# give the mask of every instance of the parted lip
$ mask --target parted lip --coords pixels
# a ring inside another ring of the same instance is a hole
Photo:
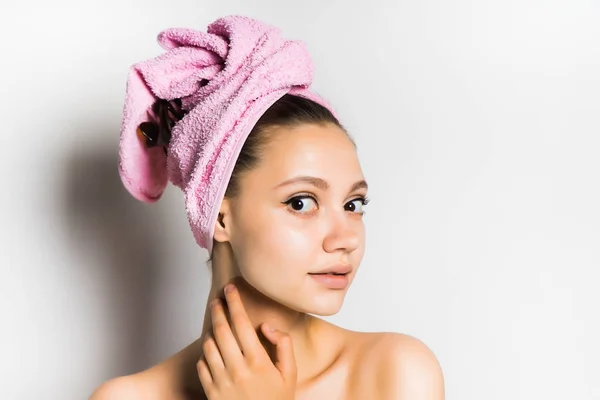
[[[350,265],[346,264],[336,264],[331,266],[320,271],[308,273],[312,275],[317,274],[324,274],[331,273],[343,275],[350,273],[352,271],[352,267]]]

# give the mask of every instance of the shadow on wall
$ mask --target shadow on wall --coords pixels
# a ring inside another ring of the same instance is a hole
[[[110,337],[110,354],[105,356],[109,366],[106,378],[137,372],[150,366],[153,352],[151,348],[155,298],[164,252],[163,241],[161,236],[159,207],[146,206],[133,198],[123,187],[118,174],[118,156],[116,148],[89,146],[86,142],[86,146],[79,146],[66,162],[64,197],[64,218],[73,249],[82,255],[83,260],[91,260],[84,267],[102,269],[90,271],[90,276],[100,280],[100,284],[93,283],[92,288],[101,288],[100,301],[107,312],[99,316],[102,320],[94,321],[93,326],[97,337]]]

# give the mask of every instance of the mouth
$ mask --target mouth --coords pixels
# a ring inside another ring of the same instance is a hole
[[[309,275],[326,275],[341,276],[345,276],[349,274],[350,273],[342,273],[330,272],[328,273],[309,273]]]
[[[327,273],[308,273],[315,281],[324,286],[330,289],[344,289],[348,287],[349,283],[349,273],[338,273],[331,272]]]
[[[331,265],[327,268],[323,268],[314,272],[308,274],[315,275],[322,275],[326,274],[338,276],[347,275],[353,270],[352,266],[349,264],[338,263],[338,264]]]

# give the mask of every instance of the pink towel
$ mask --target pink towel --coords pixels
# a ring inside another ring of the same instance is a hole
[[[262,114],[276,101],[287,93],[309,98],[334,111],[324,100],[309,90],[313,75],[313,62],[303,42],[284,40],[280,35],[279,29],[256,20],[240,16],[231,16],[219,19],[208,26],[207,32],[181,28],[166,29],[158,35],[157,41],[166,52],[155,58],[137,63],[130,68],[127,84],[119,151],[119,171],[124,186],[137,199],[147,202],[158,201],[170,180],[184,192],[189,223],[197,243],[211,252],[214,227],[225,191],[235,163],[245,139]],[[156,99],[173,100],[180,97],[183,110],[189,112],[173,128],[167,155],[161,147],[147,148],[136,133],[138,125],[148,119],[147,113]]]

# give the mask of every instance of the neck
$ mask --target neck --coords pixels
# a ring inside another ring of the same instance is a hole
[[[207,301],[203,326],[203,334],[211,330],[212,324],[209,305],[212,300],[217,297],[224,299],[223,289],[227,283],[233,282],[239,290],[240,296],[250,319],[256,329],[264,322],[277,329],[296,336],[301,341],[308,338],[311,318],[306,314],[288,308],[264,295],[253,287],[242,277],[230,247],[227,243],[216,243],[213,252],[212,279],[211,289]]]
[[[297,387],[301,387],[304,382],[308,383],[312,378],[318,375],[334,356],[330,352],[335,349],[328,345],[327,351],[323,351],[324,340],[328,335],[324,331],[329,324],[317,318],[288,308],[274,301],[258,291],[242,278],[228,243],[215,243],[213,250],[212,275],[212,284],[207,300],[201,338],[191,346],[195,350],[189,353],[188,365],[199,360],[202,352],[201,348],[203,335],[212,331],[212,322],[209,304],[215,298],[224,298],[223,289],[227,283],[232,282],[236,285],[247,313],[269,355],[273,357],[274,349],[258,330],[262,323],[268,323],[270,326],[289,334],[292,338],[298,374]]]

